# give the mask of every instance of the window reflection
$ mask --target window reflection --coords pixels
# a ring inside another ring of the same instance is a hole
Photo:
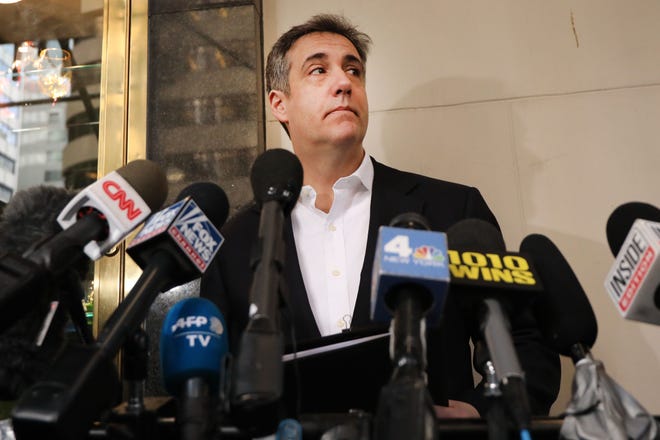
[[[0,45],[0,156],[0,168],[4,171],[0,176],[0,184],[4,190],[0,195],[0,200],[6,203],[15,191],[41,184],[80,189],[95,180],[98,136],[98,93],[100,77],[100,37],[83,39],[47,40],[41,43],[30,41]],[[70,64],[79,57],[92,61],[87,64]]]
[[[99,106],[102,39],[103,0],[25,0],[17,5],[0,5],[0,207],[8,202],[17,191],[40,185],[63,187],[74,190],[84,188],[97,179]],[[84,281],[87,302],[91,304],[92,276],[91,272]],[[88,312],[93,308],[88,304]]]

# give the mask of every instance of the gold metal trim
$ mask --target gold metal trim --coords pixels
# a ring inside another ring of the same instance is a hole
[[[148,2],[140,0],[134,2],[130,0],[105,0],[102,54],[100,111],[99,120],[99,141],[98,174],[100,178],[131,160],[146,157],[146,127],[147,29],[148,23],[147,6]],[[122,243],[116,255],[103,257],[95,263],[94,296],[94,334],[98,333],[124,296],[128,284],[131,286],[137,278],[135,274],[140,270],[125,255],[125,247]],[[125,281],[132,278],[130,284]]]
[[[139,0],[132,3],[131,11],[129,49],[130,57],[128,85],[128,96],[127,145],[126,154],[129,161],[146,158],[147,112],[148,32],[148,1]],[[126,293],[132,288],[143,271],[129,258],[124,258],[124,286]],[[126,240],[127,244],[135,233]]]

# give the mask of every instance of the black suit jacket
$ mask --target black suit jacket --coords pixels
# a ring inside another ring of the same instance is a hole
[[[370,296],[372,267],[379,226],[388,224],[396,215],[407,212],[420,212],[429,222],[433,231],[445,231],[453,224],[465,218],[480,218],[498,225],[495,218],[477,189],[397,170],[381,164],[372,159],[374,166],[374,177],[367,245],[356,304],[351,325],[351,333],[359,334],[361,329],[370,326]],[[386,343],[375,343],[361,351],[353,350],[346,357],[336,356],[302,368],[297,379],[293,380],[292,372],[287,371],[287,391],[295,388],[292,383],[300,384],[303,411],[342,411],[352,407],[374,411],[380,387],[386,382],[391,371]],[[428,385],[434,400],[440,404],[448,398],[470,402],[484,415],[485,404],[480,387],[474,388],[469,338],[477,334],[478,326],[474,312],[461,306],[461,301],[450,293],[446,300],[441,327],[427,331],[428,351]],[[260,211],[253,205],[244,209],[227,222],[222,231],[226,241],[213,264],[202,278],[201,295],[217,302],[228,324],[231,350],[236,350],[238,338],[247,323],[248,300],[252,275],[249,265],[252,244],[257,236]],[[547,414],[558,393],[560,374],[559,357],[544,345],[531,313],[526,310],[516,313],[512,320],[513,336],[522,366],[526,374],[532,409],[536,414]],[[299,266],[290,219],[286,220],[284,236],[286,247],[284,277],[288,306],[283,315],[283,331],[291,342],[292,329],[299,344],[321,337],[310,307]]]

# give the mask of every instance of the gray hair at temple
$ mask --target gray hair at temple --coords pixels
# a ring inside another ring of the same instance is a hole
[[[370,45],[372,41],[368,35],[360,31],[343,16],[328,14],[313,15],[306,23],[293,27],[283,34],[279,38],[273,46],[267,58],[266,71],[266,91],[279,90],[289,95],[290,91],[289,82],[290,63],[287,57],[287,53],[296,41],[307,34],[319,32],[324,32],[342,35],[350,41],[356,49],[362,61],[366,65],[366,60]]]

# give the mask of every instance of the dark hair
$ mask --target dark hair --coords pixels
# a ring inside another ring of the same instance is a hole
[[[273,46],[267,58],[265,75],[267,92],[278,89],[288,95],[290,91],[289,82],[290,63],[287,57],[287,53],[296,41],[307,34],[319,32],[325,32],[337,34],[345,37],[351,42],[357,51],[363,63],[366,64],[367,55],[372,39],[366,34],[360,31],[343,16],[328,14],[313,15],[306,23],[293,27],[283,34],[279,38]]]

